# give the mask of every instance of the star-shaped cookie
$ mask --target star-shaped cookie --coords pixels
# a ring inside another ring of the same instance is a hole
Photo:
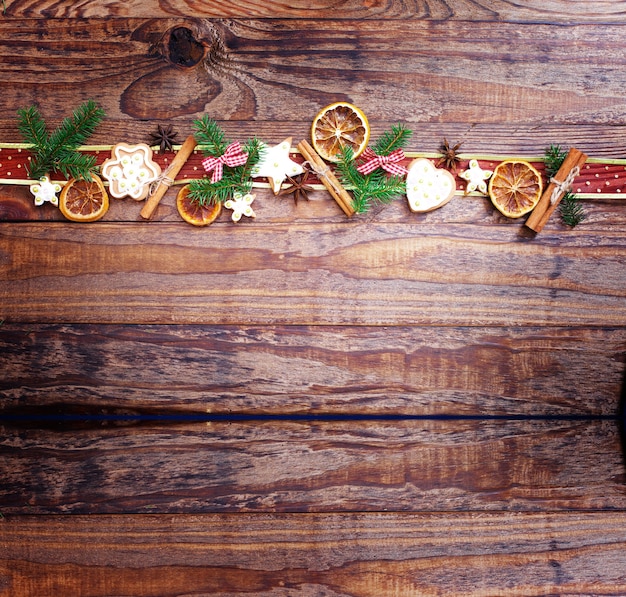
[[[483,170],[479,165],[477,159],[472,159],[469,163],[469,169],[466,170],[459,174],[459,176],[468,182],[465,194],[478,190],[481,194],[487,195],[487,186],[486,181],[492,176],[493,172],[488,170]]]
[[[304,172],[303,166],[290,159],[289,154],[292,138],[287,138],[281,143],[272,147],[264,146],[263,156],[256,166],[252,170],[252,177],[267,177],[275,195],[279,192],[282,184],[287,177],[293,177]]]

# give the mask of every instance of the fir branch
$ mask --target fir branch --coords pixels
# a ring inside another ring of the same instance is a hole
[[[30,178],[37,179],[50,173],[60,171],[65,177],[91,180],[91,176],[95,169],[96,160],[94,156],[83,154],[78,151],[79,146],[84,144],[104,117],[105,113],[92,99],[75,109],[71,117],[64,118],[59,127],[49,134],[45,122],[36,107],[32,106],[28,108],[18,110],[19,121],[18,129],[25,139],[31,145],[30,149],[32,153],[31,161],[28,167],[28,174]]]
[[[44,120],[36,106],[31,106],[27,108],[22,108],[18,110],[19,121],[18,122],[18,130],[27,143],[36,146],[43,146],[47,143],[48,137],[48,131]]]
[[[559,205],[559,211],[562,221],[569,226],[574,227],[586,219],[586,215],[578,197],[569,190],[563,196]],[[565,160],[568,152],[559,145],[551,144],[545,151],[544,155],[546,175],[549,180],[556,175],[561,166]]]
[[[567,151],[559,145],[551,144],[545,151],[544,157],[546,174],[547,178],[549,179],[556,175],[567,156]]]
[[[64,118],[59,127],[51,133],[49,140],[50,145],[55,148],[71,149],[75,149],[84,144],[93,133],[104,117],[104,110],[97,105],[94,100],[89,100],[76,108],[71,116]]]
[[[586,219],[586,215],[578,197],[570,191],[567,191],[564,195],[559,205],[560,215],[564,223],[569,226],[574,227]]]
[[[192,180],[189,184],[189,199],[204,206],[223,202],[233,198],[235,194],[246,194],[252,190],[252,180],[251,175],[253,167],[258,163],[264,150],[264,144],[256,137],[243,144],[242,150],[249,155],[245,165],[234,167],[223,165],[222,179],[214,183],[208,178]],[[202,119],[196,121],[196,140],[206,147],[206,151],[210,156],[215,157],[222,155],[230,143],[217,123],[204,115]]]
[[[204,145],[208,154],[213,157],[221,155],[225,152],[229,143],[226,139],[224,133],[219,125],[205,114],[202,118],[194,121],[194,125],[195,131],[194,136],[199,145]]]
[[[391,130],[384,132],[372,147],[373,150],[377,155],[386,156],[398,149],[404,149],[412,134],[411,130],[407,128],[404,124],[400,123],[392,126]]]
[[[367,175],[359,173],[353,155],[353,149],[347,146],[342,149],[337,165],[337,169],[341,176],[342,185],[348,190],[352,191],[353,197],[352,205],[356,213],[365,213],[371,206],[372,202],[388,204],[398,196],[406,193],[406,183],[403,178],[396,176],[387,176],[383,170],[377,170]]]
[[[66,178],[70,178],[91,180],[91,175],[96,171],[96,160],[95,156],[81,153],[74,151],[62,150],[57,156],[55,163],[55,169],[61,172]]]

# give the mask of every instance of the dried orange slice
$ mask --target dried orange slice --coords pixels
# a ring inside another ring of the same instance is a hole
[[[180,216],[187,222],[196,226],[206,226],[212,223],[218,217],[221,212],[222,204],[218,202],[204,206],[197,202],[189,199],[189,185],[185,185],[179,191],[177,195],[176,204]]]
[[[528,162],[521,160],[506,160],[499,164],[494,171],[489,184],[488,192],[494,206],[504,215],[511,218],[517,218],[531,211],[536,205],[541,197],[543,184],[540,173]]]
[[[92,174],[92,180],[88,181],[83,179],[71,179],[66,183],[61,192],[59,199],[59,209],[68,220],[79,222],[90,222],[95,221],[103,217],[108,210],[109,206],[109,199],[102,181],[98,176]]]
[[[317,153],[324,159],[333,162],[339,161],[340,153],[344,147],[348,146],[352,148],[355,159],[366,149],[370,135],[370,129],[368,121],[364,113],[358,107],[346,102],[336,102],[322,109],[314,118],[311,129],[312,144]]]

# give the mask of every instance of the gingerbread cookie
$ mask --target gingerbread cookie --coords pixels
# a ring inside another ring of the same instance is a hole
[[[409,165],[406,183],[406,189],[409,206],[413,212],[427,212],[443,206],[454,196],[456,189],[455,179],[449,171],[437,168],[428,160],[424,158],[418,158]]]
[[[112,157],[104,162],[101,170],[102,176],[109,181],[109,194],[117,198],[129,196],[138,201],[144,199],[148,195],[151,183],[157,180],[162,172],[160,166],[152,160],[152,149],[144,143],[129,145],[125,143],[119,143],[112,148]]]

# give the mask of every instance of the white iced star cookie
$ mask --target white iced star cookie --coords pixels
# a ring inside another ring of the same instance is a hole
[[[252,168],[252,177],[267,177],[275,195],[279,193],[282,184],[287,177],[293,177],[304,172],[303,167],[299,164],[290,159],[289,155],[292,139],[288,138],[281,143],[275,146],[271,147],[264,145],[263,158]]]
[[[413,212],[427,212],[443,206],[454,196],[456,189],[456,182],[454,177],[448,170],[436,168],[428,159],[418,158],[409,165],[406,181],[406,189],[409,206]]]
[[[61,185],[57,183],[51,183],[48,177],[43,176],[39,182],[30,186],[30,191],[34,196],[34,202],[36,206],[40,206],[45,202],[50,202],[53,206],[58,206],[58,199],[57,195],[62,189]]]
[[[238,222],[243,215],[254,218],[256,217],[251,205],[255,198],[255,195],[248,193],[244,195],[239,193],[235,194],[233,199],[229,199],[223,205],[228,209],[233,209],[232,218],[233,222]]]
[[[492,176],[493,172],[488,170],[483,170],[479,165],[477,160],[473,159],[469,163],[469,169],[466,170],[459,174],[459,176],[468,182],[466,189],[465,194],[478,190],[482,194],[487,195],[487,185],[486,181]]]
[[[129,196],[138,201],[143,199],[148,195],[151,183],[157,180],[161,173],[161,167],[152,160],[152,149],[147,145],[142,143],[134,145],[129,145],[125,143],[119,143],[112,148],[112,156],[103,163],[101,171],[104,178],[109,181],[109,191],[112,196],[118,198]]]

